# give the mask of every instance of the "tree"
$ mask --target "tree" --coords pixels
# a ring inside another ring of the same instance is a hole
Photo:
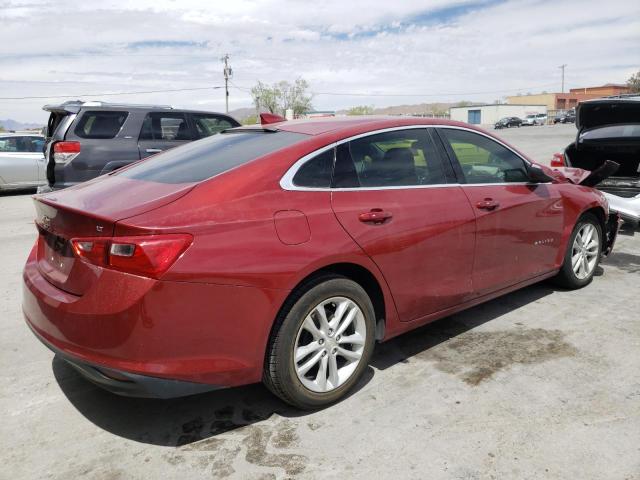
[[[347,115],[353,116],[362,115],[372,115],[374,112],[374,106],[372,105],[363,105],[361,106],[356,106],[351,108],[347,111]]]
[[[627,81],[627,85],[630,89],[632,94],[633,93],[640,93],[640,69],[639,71],[632,75]]]
[[[288,108],[293,111],[294,116],[298,116],[311,109],[312,109],[312,94],[308,93],[309,84],[306,80],[299,78],[292,84],[286,81],[280,81],[269,86],[260,82],[250,90],[256,110],[265,109],[274,114],[285,115]]]

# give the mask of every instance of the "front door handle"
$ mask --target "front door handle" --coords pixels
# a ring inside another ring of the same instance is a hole
[[[383,210],[378,208],[374,208],[367,212],[359,214],[359,220],[364,223],[368,223],[381,224],[392,218],[392,213]]]
[[[164,151],[161,149],[153,148],[149,148],[145,150],[147,154],[148,153],[158,153]]]
[[[488,210],[490,211],[495,209],[499,206],[499,202],[496,201],[490,198],[486,198],[482,201],[479,201],[475,206],[479,209]]]

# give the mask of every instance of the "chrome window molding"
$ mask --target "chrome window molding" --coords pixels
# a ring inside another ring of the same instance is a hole
[[[503,142],[485,133],[468,128],[458,126],[435,124],[429,125],[410,125],[380,129],[348,137],[327,145],[311,152],[305,155],[295,162],[286,172],[279,182],[282,189],[292,191],[360,191],[383,190],[417,189],[424,188],[438,188],[462,186],[497,186],[520,185],[538,185],[537,183],[525,182],[519,182],[462,184],[458,183],[433,184],[421,185],[364,187],[335,188],[327,187],[307,187],[295,185],[293,182],[294,177],[303,164],[314,157],[340,145],[357,139],[377,134],[401,130],[437,128],[463,130],[483,136],[497,143],[505,148],[515,155],[528,165],[532,163]]]

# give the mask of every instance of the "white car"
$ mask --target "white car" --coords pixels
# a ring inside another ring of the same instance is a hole
[[[43,151],[44,139],[43,135],[26,133],[25,134],[0,132],[0,191],[33,188],[46,184],[46,165]]]
[[[545,113],[540,113],[535,115],[535,122],[540,125],[546,125],[547,123],[547,114]]]

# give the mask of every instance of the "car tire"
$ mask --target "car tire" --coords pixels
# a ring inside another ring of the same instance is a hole
[[[554,279],[554,283],[565,288],[574,289],[582,288],[590,283],[600,262],[603,242],[603,233],[601,224],[595,215],[588,213],[581,215],[575,226],[569,239],[562,266],[560,271]]]
[[[286,302],[276,320],[267,348],[263,376],[263,381],[269,390],[286,402],[298,408],[307,410],[321,408],[340,400],[360,379],[367,367],[374,347],[376,322],[373,305],[365,290],[356,282],[338,275],[327,275],[315,279],[295,290]],[[357,344],[345,343],[348,339],[357,340]],[[345,328],[348,316],[352,317],[350,322]],[[322,323],[322,311],[327,322]]]

